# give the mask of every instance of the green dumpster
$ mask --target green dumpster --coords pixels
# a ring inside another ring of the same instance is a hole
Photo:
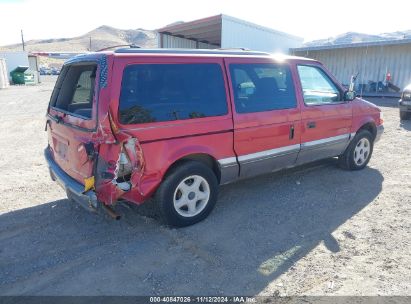
[[[16,84],[25,84],[25,74],[24,72],[30,67],[26,66],[18,66],[10,72],[10,75],[13,83]]]

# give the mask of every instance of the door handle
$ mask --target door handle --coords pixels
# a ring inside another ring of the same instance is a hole
[[[316,122],[312,121],[311,122],[307,122],[307,126],[309,129],[317,127],[316,126]]]
[[[289,138],[291,141],[294,137],[294,125],[290,125],[289,136]]]

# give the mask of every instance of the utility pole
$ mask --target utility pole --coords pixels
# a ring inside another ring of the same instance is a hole
[[[22,46],[24,52],[25,50],[25,45],[23,33],[23,31],[21,28],[21,34]]]
[[[91,36],[89,36],[89,50],[91,53]]]

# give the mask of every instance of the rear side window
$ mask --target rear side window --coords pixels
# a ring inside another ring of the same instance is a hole
[[[295,108],[297,104],[295,94],[294,87],[290,70],[287,65],[283,65],[267,63],[268,64],[230,64],[231,79],[233,87],[235,105],[237,113],[249,113],[266,111],[284,109]]]
[[[97,65],[88,63],[86,64],[78,64],[64,67],[61,73],[61,76],[56,85],[55,91],[53,92],[51,105],[56,108],[63,111],[87,118],[91,118],[92,112]]]
[[[126,67],[123,74],[119,108],[119,121],[124,124],[133,124],[179,120],[225,115],[228,111],[224,82],[220,65],[216,64],[139,64]]]
[[[312,66],[298,65],[298,71],[303,91],[303,95],[305,104],[310,105],[320,105],[324,104],[337,103],[341,102],[341,96],[340,92],[330,78],[320,68]]]

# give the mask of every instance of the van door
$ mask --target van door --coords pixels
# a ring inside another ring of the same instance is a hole
[[[56,163],[69,175],[81,183],[84,183],[84,179],[91,177],[93,174],[93,151],[98,148],[95,144],[97,117],[97,106],[99,87],[100,71],[101,67],[95,59],[88,61],[75,61],[64,65],[54,88],[48,110],[46,127],[48,132],[50,152]]]
[[[300,148],[300,109],[296,99],[292,74],[289,64],[277,62],[270,59],[230,58],[226,60],[226,67],[229,74],[231,88],[231,94],[234,106],[233,116],[234,120],[234,148],[240,164],[240,177],[247,177],[277,170],[294,165]]]
[[[302,109],[301,151],[298,157],[298,164],[300,164],[325,158],[337,156],[343,153],[348,144],[351,137],[350,133],[352,122],[352,103],[343,101],[343,90],[337,84],[335,80],[331,78],[319,63],[297,65],[297,69],[300,82],[298,85],[298,91],[301,99]]]

